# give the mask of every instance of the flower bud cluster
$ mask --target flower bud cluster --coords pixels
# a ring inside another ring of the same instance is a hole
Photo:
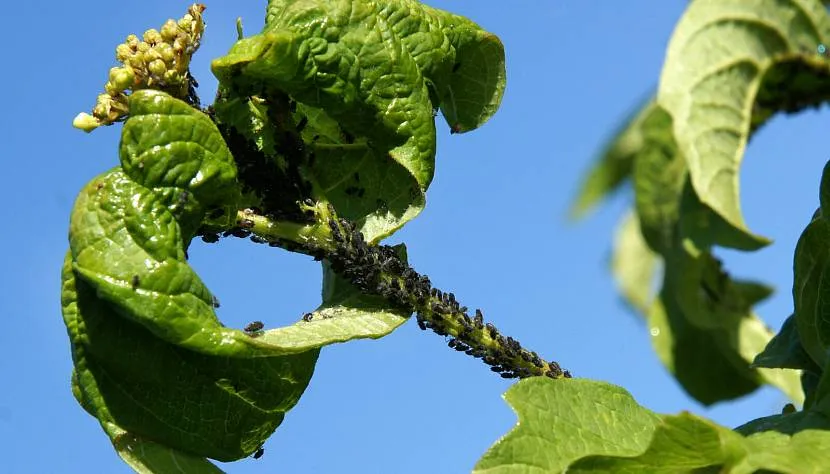
[[[201,4],[192,4],[185,15],[177,21],[169,18],[159,30],[151,29],[144,32],[142,38],[130,34],[124,42],[116,47],[116,59],[122,66],[110,68],[108,81],[105,85],[103,94],[99,95],[91,115],[84,113],[79,114],[73,122],[73,126],[88,132],[102,125],[108,125],[124,119],[128,113],[128,96],[131,91],[143,89],[152,89],[161,90],[181,99],[190,97],[193,80],[189,73],[189,67],[192,56],[199,47],[204,28],[204,22],[202,16],[205,6]]]

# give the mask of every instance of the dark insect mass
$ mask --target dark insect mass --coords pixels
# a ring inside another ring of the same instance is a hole
[[[140,283],[140,279],[138,275],[133,275],[131,279],[131,285],[133,290],[135,290],[139,287]]]
[[[260,446],[253,455],[254,460],[255,459],[258,459],[262,457],[264,453],[265,449],[261,446]]]
[[[264,327],[264,326],[263,322],[259,321],[254,321],[245,326],[244,331],[247,333],[255,333],[261,331]]]

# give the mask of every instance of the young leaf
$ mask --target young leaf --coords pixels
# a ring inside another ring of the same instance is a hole
[[[673,130],[681,153],[686,159],[694,188],[701,200],[735,228],[748,232],[740,209],[738,171],[750,134],[777,111],[794,112],[830,100],[830,62],[815,53],[817,45],[830,43],[830,19],[820,0],[766,0],[754,2],[735,0],[697,0],[689,4],[670,41],[658,91],[658,101],[674,118]]]
[[[290,2],[271,0],[263,33],[238,41],[227,55],[212,62],[212,68],[223,87],[243,96],[257,95],[267,100],[278,89],[307,108],[308,126],[304,136],[318,164],[311,170],[319,197],[331,201],[342,216],[358,221],[368,241],[374,243],[394,232],[424,208],[424,193],[433,178],[435,153],[435,128],[433,112],[440,107],[454,132],[464,132],[480,126],[495,112],[501,100],[505,82],[504,53],[500,40],[466,19],[413,2],[397,0],[385,3],[383,7],[364,0],[341,2]],[[327,121],[335,124],[350,140],[331,142]]]

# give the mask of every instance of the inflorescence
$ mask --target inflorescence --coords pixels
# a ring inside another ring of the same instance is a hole
[[[135,35],[129,35],[124,43],[118,45],[116,49],[116,58],[122,65],[110,69],[108,81],[105,85],[105,92],[99,95],[91,114],[79,113],[73,121],[73,126],[88,132],[102,125],[108,125],[123,120],[129,113],[128,99],[130,91],[145,89],[154,89],[166,92],[175,97],[186,100],[194,106],[199,106],[195,91],[196,83],[189,71],[190,60],[199,47],[204,27],[204,22],[202,16],[205,6],[201,4],[193,4],[188,8],[188,12],[179,20],[168,19],[160,30],[150,29],[145,32],[142,39]]]
[[[350,282],[366,294],[380,295],[395,306],[410,313],[415,313],[418,326],[423,330],[429,329],[441,336],[449,336],[448,347],[482,360],[504,378],[523,378],[535,376],[547,376],[552,378],[571,377],[570,373],[564,370],[555,362],[546,362],[537,353],[524,349],[515,338],[503,335],[490,323],[485,323],[482,311],[477,308],[471,317],[468,308],[460,304],[453,293],[444,292],[432,286],[429,278],[416,272],[398,256],[393,247],[368,245],[360,231],[348,220],[336,218],[335,210],[329,207],[327,212],[330,235],[329,245],[323,246],[310,243],[301,244],[256,233],[255,222],[263,218],[247,208],[242,214],[235,227],[226,231],[221,235],[249,238],[254,242],[301,252],[312,256],[317,260],[328,260],[333,271]],[[219,240],[219,234],[202,235],[204,241],[213,242]]]

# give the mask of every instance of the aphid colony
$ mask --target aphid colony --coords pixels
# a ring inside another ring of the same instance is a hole
[[[504,336],[490,323],[485,323],[481,310],[477,309],[473,317],[469,316],[467,307],[460,305],[453,293],[445,293],[432,286],[428,277],[419,274],[401,260],[391,246],[369,246],[360,231],[345,219],[330,219],[328,224],[334,244],[331,250],[279,240],[271,240],[252,234],[253,221],[242,217],[234,228],[225,231],[221,236],[249,237],[254,242],[301,252],[312,256],[317,260],[327,259],[330,263],[332,270],[349,281],[364,293],[381,295],[404,311],[415,312],[418,325],[422,330],[430,329],[439,335],[450,336],[449,347],[482,360],[504,378],[522,378],[545,375],[552,378],[571,377],[570,372],[562,370],[556,362],[546,362],[536,353],[522,348],[520,343],[512,337]],[[245,328],[245,332],[255,337],[261,329],[253,326],[257,321]],[[219,234],[203,234],[202,239],[207,242],[219,241]],[[260,210],[250,208],[242,213],[246,216],[255,216]],[[301,318],[307,322],[312,320],[312,313],[307,313]],[[336,215],[334,209],[330,209],[330,215]]]
[[[331,219],[329,225],[336,249],[328,252],[315,251],[315,259],[327,258],[333,270],[366,293],[380,295],[404,309],[415,312],[419,327],[424,330],[431,329],[439,335],[452,336],[448,345],[456,350],[481,359],[504,378],[520,378],[543,375],[554,378],[571,376],[555,362],[545,362],[536,353],[525,350],[515,339],[501,335],[492,324],[484,324],[482,311],[477,310],[472,318],[467,314],[468,309],[458,303],[453,293],[444,293],[432,286],[428,277],[419,274],[397,257],[393,248],[388,246],[368,246],[361,233],[348,221]]]

